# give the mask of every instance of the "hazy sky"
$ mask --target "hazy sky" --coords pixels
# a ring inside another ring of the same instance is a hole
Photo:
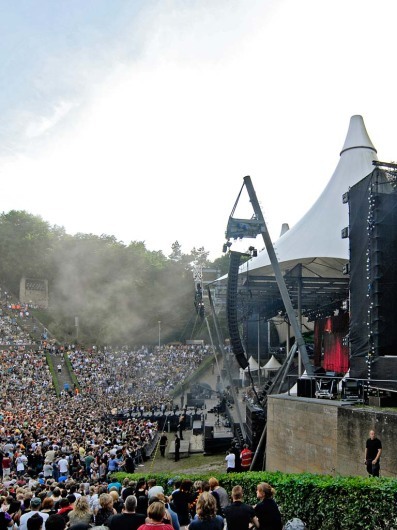
[[[122,241],[145,241],[147,248],[169,254],[172,241],[178,240],[186,254],[194,246],[204,246],[214,258],[221,255],[227,221],[245,176],[250,174],[273,238],[278,236],[282,221],[293,225],[309,208],[325,186],[337,165],[351,115],[361,114],[381,161],[397,160],[396,136],[397,112],[395,82],[395,22],[397,18],[396,0],[268,0],[14,0],[0,0],[0,211],[22,208],[66,229],[68,233],[85,232],[113,234]],[[252,215],[247,198],[245,214]]]

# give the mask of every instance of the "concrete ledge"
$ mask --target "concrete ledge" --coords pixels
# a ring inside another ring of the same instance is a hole
[[[266,470],[296,473],[304,472],[337,475],[367,475],[364,460],[365,444],[371,429],[375,429],[378,437],[382,442],[381,475],[386,476],[397,476],[397,455],[395,451],[395,441],[397,437],[397,412],[366,407],[346,406],[345,402],[283,395],[268,395],[267,427]]]

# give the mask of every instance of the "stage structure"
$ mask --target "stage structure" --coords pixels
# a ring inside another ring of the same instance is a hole
[[[348,132],[340,154],[340,160],[328,184],[316,202],[296,225],[282,235],[274,244],[279,264],[300,327],[304,317],[314,326],[314,347],[313,362],[316,367],[322,364],[328,371],[345,372],[349,357],[347,338],[349,330],[348,324],[349,276],[347,263],[349,259],[349,239],[341,239],[341,233],[349,224],[348,210],[341,200],[346,191],[373,171],[373,161],[377,161],[376,150],[369,137],[361,116],[352,116]],[[246,336],[245,330],[257,324],[259,338],[259,321],[265,322],[278,315],[288,320],[282,301],[267,249],[263,249],[239,267],[238,302],[245,314],[241,315],[240,322],[243,329],[242,336]],[[224,277],[217,282],[215,298],[225,296]],[[256,350],[255,337],[249,342],[245,344],[251,353]],[[239,220],[238,231],[231,232],[232,237],[244,232],[244,224]],[[245,231],[253,238],[255,223],[251,223]]]
[[[313,371],[306,349],[301,330],[296,317],[281,269],[278,262],[271,239],[250,177],[246,175],[244,182],[230,216],[226,232],[227,241],[229,242],[231,238],[240,239],[247,237],[255,237],[260,234],[262,235],[276,280],[281,298],[290,323],[293,329],[295,337],[295,341],[299,350],[307,374],[311,375]],[[229,326],[229,332],[234,336],[236,331],[235,324],[235,313],[234,309],[236,304],[234,287],[237,283],[237,275],[234,271],[236,260],[232,253],[232,257],[230,261],[230,268],[232,273],[229,277],[228,284],[228,293],[227,310]],[[233,218],[233,214],[236,209],[243,187],[246,187],[254,212],[253,218],[249,220]],[[240,365],[244,370],[248,365],[248,359],[246,353],[243,358],[243,346],[234,338],[234,345],[237,351],[233,350]]]
[[[395,165],[378,163],[376,150],[369,137],[361,116],[353,116],[335,171],[322,194],[302,219],[275,242],[278,262],[300,331],[303,316],[314,324],[314,347],[313,364],[329,374],[345,374],[348,368],[358,377],[372,378],[388,374],[390,379],[397,374],[397,357],[392,353],[394,343],[397,347],[391,322],[396,320],[391,305],[397,294],[394,285],[397,263],[393,251],[397,248],[395,232],[397,217],[394,211],[395,197],[395,183],[385,183],[381,172],[373,167],[386,166],[395,173]],[[289,317],[283,306],[278,286],[278,280],[272,268],[272,255],[267,247],[239,266],[236,303],[240,305],[240,318],[236,325],[243,330],[250,324],[284,315],[288,323]],[[232,238],[255,237],[260,233],[259,219],[255,214],[251,220],[231,219],[224,248],[229,251]],[[291,355],[287,355],[277,382],[266,393],[281,391],[291,362]],[[219,279],[215,288],[215,297],[225,297],[225,277]],[[362,197],[363,201],[356,211],[365,223],[359,228],[352,216],[355,205]],[[316,385],[302,385],[311,394],[323,395]],[[244,352],[254,356],[255,344],[244,343]],[[376,184],[363,193],[364,183],[358,184],[367,178]],[[354,299],[360,294],[366,297],[363,303]],[[349,311],[353,311],[355,304],[358,309],[349,321]],[[370,209],[362,213],[365,200]],[[384,325],[392,332],[387,338]],[[357,292],[356,283],[362,286]],[[361,237],[365,229],[365,238]]]

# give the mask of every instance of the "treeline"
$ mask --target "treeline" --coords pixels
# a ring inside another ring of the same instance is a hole
[[[217,268],[223,275],[228,269],[227,257],[218,258],[215,262],[210,262],[204,248],[193,249],[186,255],[177,241],[172,244],[172,253],[166,257],[162,251],[148,251],[143,241],[133,241],[127,245],[110,235],[77,234],[72,236],[66,233],[63,227],[52,226],[40,217],[21,211],[11,211],[0,215],[0,281],[18,298],[21,277],[44,279],[49,281],[50,309],[40,316],[60,340],[73,341],[76,333],[75,316],[79,319],[79,340],[96,344],[129,344],[152,343],[157,341],[160,321],[162,340],[167,341],[184,340],[191,331],[195,320],[194,297],[195,288],[192,271],[194,266]]]

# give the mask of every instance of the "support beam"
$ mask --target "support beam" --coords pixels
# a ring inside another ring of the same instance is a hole
[[[275,252],[262,212],[250,177],[246,176],[244,180],[254,212],[256,216],[257,220],[261,222],[262,231],[262,235],[269,257],[277,282],[286,311],[293,330],[300,354],[306,371],[308,375],[313,375],[314,372],[308,356],[302,335],[289,295]]]

